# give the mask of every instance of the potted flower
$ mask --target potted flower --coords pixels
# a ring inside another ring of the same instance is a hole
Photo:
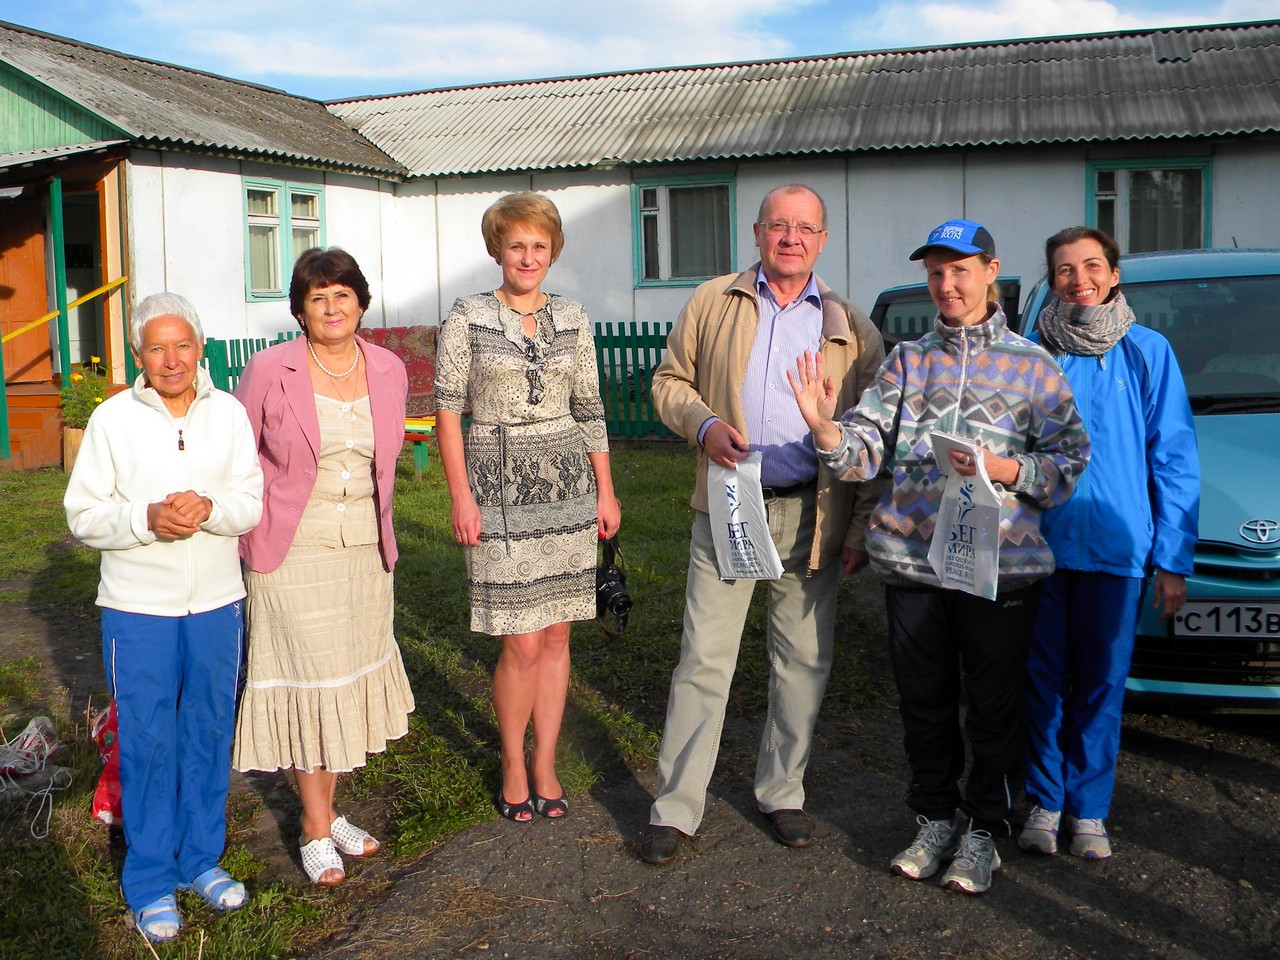
[[[107,396],[108,384],[100,357],[91,356],[89,360],[73,369],[63,383],[61,394],[61,401],[63,424],[63,456],[64,470],[70,472],[81,444],[85,427],[94,410]]]

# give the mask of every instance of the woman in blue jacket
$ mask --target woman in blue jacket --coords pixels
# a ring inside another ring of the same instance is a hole
[[[1123,698],[1146,577],[1154,569],[1153,604],[1167,620],[1183,606],[1197,535],[1199,472],[1194,427],[1186,390],[1173,350],[1161,334],[1139,325],[1119,288],[1118,247],[1109,235],[1089,227],[1070,227],[1047,239],[1046,260],[1054,296],[1041,314],[1035,336],[1063,367],[1092,441],[1091,461],[1071,500],[1045,512],[1040,525],[1055,555],[1056,572],[1044,582],[1028,660],[1028,757],[1025,789],[1034,805],[1018,841],[1022,850],[1056,854],[1061,816],[1066,812],[1072,855],[1101,860],[1112,854],[1104,822],[1109,813],[1119,746]]]

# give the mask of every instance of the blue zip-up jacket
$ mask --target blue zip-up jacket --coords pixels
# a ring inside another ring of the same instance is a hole
[[[1169,341],[1156,331],[1133,323],[1124,337],[1102,356],[1054,355],[1070,382],[1076,404],[1093,444],[1089,466],[1069,500],[1044,512],[1040,527],[1052,548],[1058,568],[1135,577],[1146,577],[1154,567],[1185,576],[1192,572],[1194,547],[1197,540],[1200,479],[1194,424],[1184,382]],[[1038,331],[1030,339],[1039,342]]]

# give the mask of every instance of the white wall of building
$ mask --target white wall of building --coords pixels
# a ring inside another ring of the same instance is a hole
[[[131,214],[133,290],[136,299],[162,289],[181,294],[194,304],[209,335],[218,335],[214,330],[243,328],[244,304],[244,236],[242,188],[239,174],[241,163],[231,159],[161,152],[151,154],[149,165],[136,157],[131,162],[131,172],[150,179],[152,190],[142,191],[132,177],[128,195],[131,209],[140,202],[148,206],[148,227],[143,230]]]
[[[384,308],[388,326],[402,326],[438,323],[441,318],[439,274],[440,239],[437,232],[438,212],[436,185],[432,180],[410,184],[384,185],[380,194],[383,235]]]
[[[1212,240],[1215,247],[1280,247],[1280,150],[1274,140],[1221,145],[1215,151],[1212,177],[1213,189]]]
[[[553,198],[561,213],[566,235],[566,249],[548,277],[547,288],[582,301],[595,321],[670,323],[686,303],[694,286],[636,287],[634,274],[631,171],[626,168],[432,180],[396,184],[371,178],[181,154],[137,151],[131,156],[128,185],[131,287],[135,297],[164,288],[185,294],[197,305],[211,337],[265,336],[293,326],[286,301],[245,303],[243,176],[323,184],[326,242],[351,251],[370,280],[374,302],[366,322],[375,325],[438,324],[458,296],[494,289],[501,273],[485,249],[479,225],[485,208],[505,193],[533,188]],[[907,257],[935,225],[950,217],[970,217],[986,224],[996,240],[1002,274],[1020,276],[1025,292],[1042,274],[1043,239],[1064,226],[1085,222],[1086,149],[1070,146],[748,161],[734,167],[683,165],[667,173],[727,170],[734,176],[736,268],[744,268],[756,259],[752,228],[763,195],[784,182],[805,182],[818,190],[827,202],[829,238],[817,268],[824,280],[866,312],[884,287],[923,281],[923,269]],[[1212,178],[1212,232],[1216,246],[1280,246],[1280,147],[1269,140],[1215,145]]]

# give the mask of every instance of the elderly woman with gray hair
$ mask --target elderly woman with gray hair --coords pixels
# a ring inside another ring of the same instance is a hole
[[[242,605],[244,594],[237,539],[259,522],[262,506],[262,474],[248,416],[233,396],[216,389],[200,365],[204,339],[196,309],[182,296],[159,292],[138,303],[131,320],[130,344],[142,371],[130,389],[108,398],[92,415],[63,500],[69,526],[76,539],[101,551],[99,590],[104,665],[119,717],[119,753],[126,852],[121,878],[124,896],[140,930],[152,943],[175,939],[182,925],[175,898],[177,889],[192,890],[217,910],[235,910],[247,901],[246,888],[218,866],[223,850],[236,691],[242,648]]]

